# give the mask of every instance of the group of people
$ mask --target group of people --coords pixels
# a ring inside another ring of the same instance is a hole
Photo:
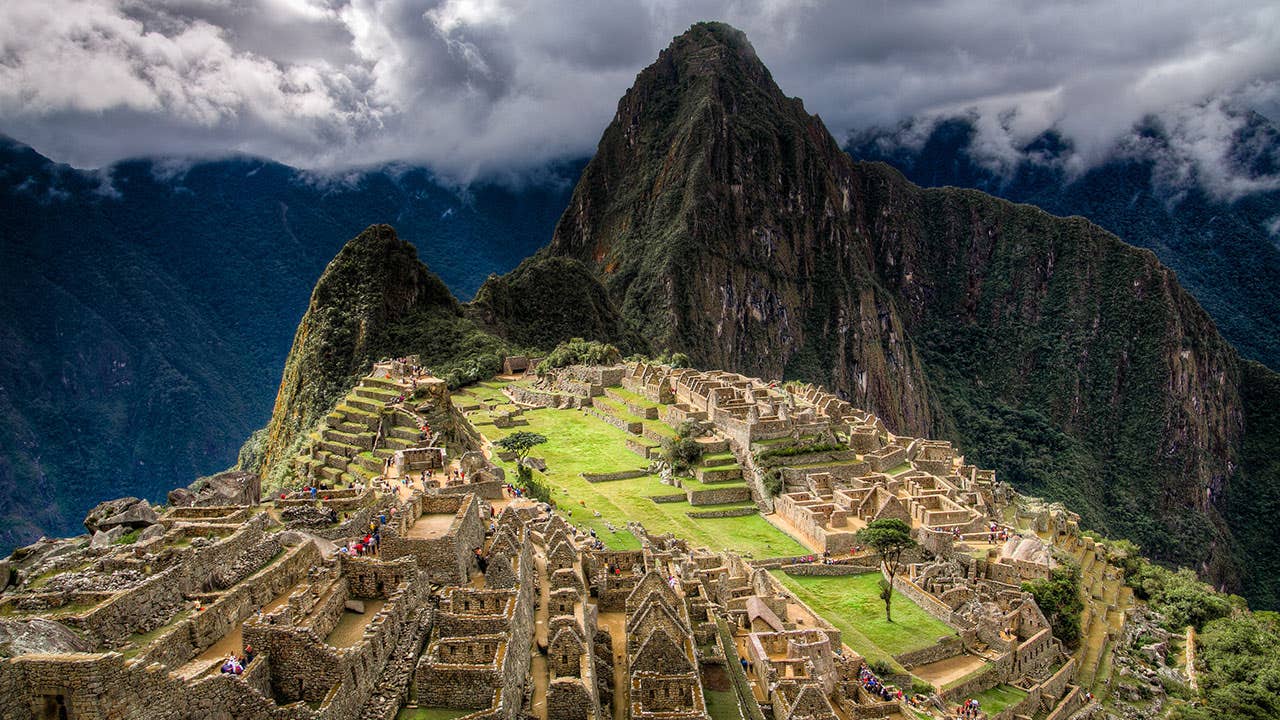
[[[871,670],[864,662],[859,669],[859,682],[868,693],[880,697],[883,701],[902,700],[904,696],[903,692],[895,687],[885,685]]]
[[[252,646],[246,645],[241,656],[238,656],[233,653],[229,655],[220,668],[223,674],[241,675],[255,656]]]
[[[971,698],[956,708],[955,716],[957,720],[975,720],[981,716],[980,702],[975,699]]]
[[[997,541],[1002,542],[1008,540],[1009,534],[1007,529],[1000,527],[997,523],[993,522],[989,525],[988,542],[989,544],[994,545]]]
[[[376,521],[370,523],[369,528],[362,538],[352,541],[346,545],[339,547],[337,552],[353,556],[377,556],[381,538],[380,525],[386,524],[388,517],[385,513],[378,516]]]

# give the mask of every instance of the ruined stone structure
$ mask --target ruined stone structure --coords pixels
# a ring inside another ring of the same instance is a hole
[[[0,565],[0,719],[58,718],[391,720],[405,706],[448,708],[468,720],[641,720],[710,720],[704,674],[716,667],[729,676],[744,719],[849,720],[898,714],[907,700],[868,684],[864,660],[845,645],[840,631],[792,596],[768,569],[799,575],[878,572],[873,560],[854,551],[856,529],[879,517],[897,517],[911,524],[922,548],[899,571],[896,590],[955,630],[954,637],[893,659],[909,671],[925,673],[932,664],[968,657],[984,671],[935,691],[941,704],[1004,682],[1023,688],[1027,698],[1003,714],[1062,718],[1082,705],[1075,668],[1021,581],[1045,576],[1056,562],[1046,541],[991,521],[1011,500],[992,475],[966,464],[947,443],[893,436],[876,418],[817,388],[653,365],[562,368],[509,391],[512,400],[592,412],[631,434],[637,455],[652,454],[657,420],[693,427],[709,458],[676,497],[713,503],[752,499],[799,540],[839,558],[834,565],[716,553],[633,526],[640,550],[605,550],[545,504],[504,493],[505,480],[438,382],[412,373],[413,362],[381,363],[342,403],[298,459],[300,488],[274,493],[259,505],[257,477],[228,477],[176,491],[167,510],[133,498],[101,505],[85,520],[90,535],[25,547]],[[1072,517],[1059,513],[1036,519],[1047,539],[1064,538],[1087,551]],[[435,418],[429,441],[399,431],[429,413]],[[1092,628],[1115,631],[1113,617],[1090,621]],[[768,475],[782,482],[775,499],[763,484]],[[911,688],[901,675],[882,679],[886,686]],[[587,480],[626,482],[628,474]]]

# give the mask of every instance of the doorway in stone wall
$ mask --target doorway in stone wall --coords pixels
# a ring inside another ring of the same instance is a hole
[[[36,704],[38,720],[71,720],[72,716],[64,694],[45,694],[38,697]]]

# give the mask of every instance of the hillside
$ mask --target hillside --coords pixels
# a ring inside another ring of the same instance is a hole
[[[53,163],[25,146],[0,139],[0,451],[0,548],[28,542],[43,534],[73,533],[86,509],[105,498],[128,495],[159,499],[170,486],[229,467],[245,437],[267,421],[290,342],[317,278],[342,244],[372,223],[393,219],[402,233],[417,240],[420,254],[459,297],[469,297],[489,273],[506,271],[545,241],[571,190],[565,180],[515,189],[479,184],[462,191],[443,186],[422,169],[392,168],[327,179],[252,157],[215,162],[132,161],[92,173]],[[576,177],[577,166],[562,168],[564,177]]]
[[[1184,160],[1176,155],[1160,118],[1150,118],[1135,129],[1134,136],[1141,138],[1139,147],[1115,146],[1105,161],[1077,175],[1067,170],[1072,144],[1051,130],[1025,144],[1012,167],[1000,172],[982,162],[975,125],[968,117],[953,117],[932,124],[923,140],[907,142],[904,137],[920,135],[918,123],[909,122],[898,128],[870,130],[852,137],[845,147],[855,159],[887,162],[915,183],[928,187],[952,186],[973,188],[1014,201],[1033,204],[1055,215],[1081,215],[1136,246],[1152,250],[1209,313],[1224,336],[1245,356],[1280,370],[1280,247],[1276,242],[1276,218],[1280,217],[1280,191],[1260,189],[1237,195],[1223,194],[1222,181],[1193,172],[1172,177],[1171,167]],[[1226,160],[1236,175],[1266,188],[1264,180],[1280,171],[1280,129],[1257,113],[1243,113]]]
[[[853,162],[800,102],[783,95],[741,32],[720,24],[702,23],[676,39],[623,97],[548,246],[530,264],[549,256],[570,257],[592,268],[627,323],[655,351],[683,351],[697,363],[766,376],[816,380],[882,416],[897,433],[942,433],[1025,489],[1069,501],[1083,513],[1086,525],[1140,542],[1159,559],[1193,565],[1224,586],[1240,587],[1239,547],[1223,519],[1223,494],[1239,481],[1246,430],[1241,361],[1208,316],[1156,257],[1079,218],[1065,219],[969,190],[923,190],[883,164]],[[1242,581],[1255,597],[1266,597],[1274,580],[1249,574]],[[1265,470],[1249,485],[1274,489]],[[1238,531],[1250,537],[1263,535],[1246,520]]]

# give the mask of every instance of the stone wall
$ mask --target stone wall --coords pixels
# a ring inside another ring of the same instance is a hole
[[[171,668],[176,668],[189,661],[222,638],[238,624],[296,584],[321,557],[315,543],[308,541],[291,548],[282,558],[224,595],[201,611],[178,623],[174,627],[155,639],[138,658],[143,665],[158,663]]]
[[[384,559],[412,556],[432,582],[447,584],[463,584],[468,580],[470,568],[474,562],[474,551],[484,543],[486,524],[480,517],[480,501],[473,494],[461,495],[427,495],[421,497],[419,507],[423,514],[437,514],[443,512],[454,512],[455,516],[445,535],[437,538],[413,538],[397,535],[384,537],[379,555]]]
[[[965,652],[965,644],[960,636],[951,636],[943,638],[937,643],[931,646],[914,651],[906,652],[894,656],[895,660],[905,668],[910,669],[916,666],[936,662],[958,656]]]
[[[608,473],[581,473],[581,477],[589,483],[596,483],[638,478],[649,474],[648,470],[642,469],[631,470]]]

